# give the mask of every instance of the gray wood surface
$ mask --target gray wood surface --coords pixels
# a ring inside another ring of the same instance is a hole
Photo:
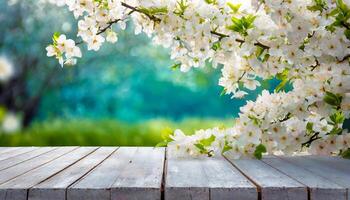
[[[112,147],[102,147],[93,152],[84,158],[68,168],[60,173],[57,174],[30,189],[29,192],[28,199],[33,200],[44,200],[48,199],[53,200],[66,200],[66,189],[77,181],[100,164],[118,148]]]
[[[32,151],[18,155],[14,157],[10,158],[0,161],[0,170],[3,170],[13,166],[17,164],[31,159],[40,155],[56,149],[57,148],[49,147],[43,147]]]
[[[5,148],[1,148],[0,151],[0,155],[16,151],[17,150],[22,148],[24,147],[3,147]]]
[[[305,185],[309,188],[310,196],[309,200],[327,200],[331,199],[338,200],[347,200],[346,193],[346,188],[338,184],[337,184],[330,180],[313,173],[310,171],[293,164],[285,161],[280,158],[274,156],[270,156],[263,159],[262,161],[266,163],[276,169],[292,178]]]
[[[87,148],[78,148],[61,156],[56,159],[30,171],[9,181],[5,183],[0,185],[0,197],[5,197],[6,200],[27,200],[27,190],[37,184],[52,176],[68,167],[81,159],[95,150],[96,150],[96,147],[89,147]]]
[[[0,200],[139,200],[173,200],[178,199],[185,200],[189,199],[198,200],[243,200],[247,199],[262,200],[282,200],[286,199],[295,200],[350,200],[350,160],[345,160],[338,157],[306,156],[287,157],[265,156],[262,160],[248,159],[233,160],[230,153],[212,158],[206,157],[178,157],[168,149],[147,147],[22,147],[15,148],[0,147]]]
[[[344,159],[339,157],[335,157],[317,156],[307,156],[304,158],[308,159],[312,159],[317,161],[320,162],[321,165],[325,165],[330,166],[346,173],[350,173],[350,160],[348,159]]]
[[[120,169],[119,174],[112,186],[111,195],[111,199],[121,199],[136,200],[140,199],[149,200],[161,200],[161,188],[163,175],[165,156],[165,148],[143,147],[145,148],[137,148],[136,153],[132,158],[128,158],[128,152],[130,148],[121,148],[117,151],[117,155],[129,159],[123,160],[128,164],[124,168]]]
[[[144,199],[160,199],[161,193],[162,167],[163,165],[164,149],[129,147],[121,147],[108,158],[99,166],[97,167],[75,184],[68,188],[67,193],[67,199],[76,199],[87,200],[98,199],[102,200],[107,199],[140,199],[137,197],[141,197]],[[138,174],[136,178],[135,174]]]
[[[261,194],[261,199],[266,200],[294,199],[303,200],[307,200],[308,196],[307,187],[299,182],[282,173],[274,168],[259,160],[253,159],[240,159],[238,160],[232,159],[232,154],[228,153],[225,155],[229,161],[243,173],[258,186]]]
[[[296,156],[294,157],[280,157],[285,160],[292,163],[310,171],[311,173],[316,174],[332,181],[338,184],[347,188],[347,193],[348,197],[346,198],[350,199],[350,195],[349,191],[350,187],[350,172],[337,169],[334,165],[329,165],[310,158],[309,156]]]
[[[78,147],[68,147],[64,148],[60,148],[54,149],[54,150],[31,159],[14,166],[7,169],[3,170],[0,171],[0,184],[2,184],[16,177],[36,168],[61,156],[77,148]]]
[[[257,199],[257,188],[236,169],[222,157],[219,156],[214,158],[202,157],[201,158],[185,157],[180,158],[173,155],[173,154],[170,150],[167,154],[167,167],[165,183],[165,199],[172,200],[181,199],[185,200],[189,199],[202,200],[218,200],[235,199],[240,200]]]
[[[38,147],[26,147],[28,148],[22,147],[24,148],[19,148],[12,151],[6,153],[0,154],[0,161],[3,160],[14,157],[21,154],[32,151],[36,149],[38,149]]]

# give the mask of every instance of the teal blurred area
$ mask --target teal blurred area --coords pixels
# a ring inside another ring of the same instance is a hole
[[[217,83],[220,76],[220,69],[213,69],[210,65],[184,73],[170,68],[173,64],[169,57],[169,50],[153,45],[151,39],[144,35],[134,35],[131,22],[126,31],[119,31],[119,41],[115,44],[105,44],[99,52],[87,52],[86,46],[82,45],[83,55],[76,66],[61,68],[55,59],[47,58],[45,48],[51,41],[51,36],[55,31],[59,31],[76,40],[76,21],[66,8],[60,8],[48,3],[48,0],[0,0],[0,57],[6,60],[13,66],[14,72],[9,79],[0,82],[0,120],[2,124],[0,140],[0,145],[4,146],[29,145],[153,145],[161,140],[160,133],[165,129],[180,127],[191,133],[196,129],[214,126],[229,126],[233,124],[233,119],[238,116],[240,106],[244,105],[247,99],[255,99],[261,88],[244,99],[240,100],[233,100],[228,96],[220,96],[222,89]],[[271,83],[264,82],[262,87],[269,88]],[[0,63],[0,80],[2,72]]]

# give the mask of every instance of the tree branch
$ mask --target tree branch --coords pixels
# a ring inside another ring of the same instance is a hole
[[[344,62],[345,61],[350,58],[350,54],[346,55],[343,59],[337,61],[340,63]]]
[[[215,35],[219,36],[220,41],[222,38],[229,37],[229,35],[223,34],[215,31],[211,31],[212,34]],[[264,49],[270,49],[270,47],[259,42],[254,43],[255,46],[258,46]],[[241,39],[236,39],[236,42],[243,43],[245,43],[245,41]]]
[[[123,2],[120,4],[126,8],[130,9],[135,12],[141,13],[145,15],[150,19],[154,21],[159,22],[162,20],[153,15],[149,15],[151,14],[145,12],[138,8],[130,5],[126,3]]]

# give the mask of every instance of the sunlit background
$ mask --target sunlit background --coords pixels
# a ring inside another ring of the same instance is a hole
[[[233,100],[228,96],[221,96],[222,88],[217,84],[221,69],[214,69],[209,66],[186,73],[170,68],[173,64],[166,49],[152,45],[151,39],[144,35],[134,35],[130,23],[126,32],[120,32],[118,44],[105,44],[99,52],[87,52],[85,46],[81,47],[85,56],[79,60],[77,66],[61,68],[54,59],[46,57],[45,47],[50,43],[52,34],[56,31],[64,32],[73,39],[76,32],[76,25],[72,15],[64,8],[59,8],[49,4],[42,0],[0,0],[0,133],[0,146],[41,145],[139,145],[152,146],[161,141],[161,134],[179,128],[190,134],[197,129],[218,126],[226,127],[234,124],[234,119],[238,114],[240,106],[244,105],[247,99]],[[261,89],[246,98],[254,99]],[[263,88],[270,87],[267,83],[263,83]]]

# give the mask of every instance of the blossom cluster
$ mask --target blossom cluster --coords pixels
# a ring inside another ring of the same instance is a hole
[[[67,39],[65,35],[60,35],[59,33],[55,33],[53,37],[53,44],[48,46],[46,49],[47,51],[47,56],[51,57],[54,56],[57,58],[61,66],[66,65],[75,65],[77,61],[77,57],[78,58],[82,57],[82,54],[80,48],[76,46],[75,42],[71,39]]]
[[[201,67],[207,62],[211,62],[213,67],[221,67],[222,75],[218,84],[224,88],[224,93],[236,98],[242,98],[250,91],[260,86],[260,80],[276,78],[281,81],[273,93],[265,91],[254,101],[250,101],[241,108],[241,112],[233,127],[226,129],[217,128],[197,131],[194,135],[187,136],[178,130],[168,138],[169,146],[177,149],[179,153],[202,154],[211,155],[228,151],[232,151],[237,158],[241,156],[254,156],[260,158],[264,152],[273,153],[279,152],[288,154],[304,150],[317,154],[348,154],[350,145],[350,135],[343,127],[344,121],[349,118],[350,104],[350,70],[349,66],[350,50],[350,2],[346,0],[218,0],[133,0],[126,1],[113,0],[54,0],[58,6],[67,5],[78,21],[78,35],[87,45],[89,50],[97,51],[105,41],[113,43],[117,41],[117,32],[124,29],[127,20],[132,20],[135,27],[135,34],[142,32],[153,38],[154,43],[159,44],[171,49],[171,57],[184,73],[194,67]],[[54,44],[48,51],[59,49],[58,53],[49,53],[59,57],[62,51]],[[292,87],[287,93],[285,87]]]

